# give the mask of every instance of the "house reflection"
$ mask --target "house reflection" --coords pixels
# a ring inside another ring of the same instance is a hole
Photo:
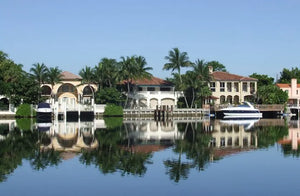
[[[252,147],[256,148],[257,146],[257,137],[256,133],[251,131],[246,131],[248,130],[259,120],[215,120],[214,123],[214,129],[212,133],[212,140],[210,144],[211,147],[218,147],[216,148],[225,147],[234,147],[247,148]]]
[[[291,145],[291,149],[294,150],[298,150],[300,142],[300,121],[298,120],[292,120],[287,124],[289,124],[288,133],[288,135],[281,139],[281,140],[277,142],[282,145]]]
[[[222,157],[256,149],[258,145],[258,141],[257,132],[253,131],[254,127],[254,123],[260,121],[255,119],[253,120],[215,120],[209,125],[212,132],[211,135],[211,140],[209,145],[212,149],[210,160],[212,161],[221,157]]]
[[[79,152],[83,149],[96,149],[98,146],[98,141],[94,138],[95,126],[95,122],[64,122],[56,121],[52,124],[37,124],[37,127],[40,132],[44,132],[46,134],[41,134],[40,141],[40,149],[43,150],[54,149],[55,151],[74,152]]]
[[[9,134],[10,131],[14,130],[14,129],[16,126],[16,120],[0,120],[0,140],[2,140],[6,139],[6,138]]]

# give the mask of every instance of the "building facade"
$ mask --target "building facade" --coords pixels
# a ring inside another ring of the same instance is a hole
[[[149,79],[144,79],[136,80],[132,81],[132,90],[130,94],[129,93],[129,97],[131,100],[131,107],[148,108],[154,109],[158,106],[163,106],[176,107],[177,103],[179,97],[183,95],[183,93],[179,91],[175,91],[175,87],[172,83],[162,79],[153,76]]]
[[[97,90],[97,85],[93,84],[83,84],[82,82],[82,78],[79,76],[66,71],[65,71],[61,73],[61,82],[57,83],[56,84],[52,86],[51,84],[43,84],[42,87],[42,96],[46,98],[48,103],[53,104],[58,103],[58,105],[65,105],[66,107],[70,109],[72,108],[76,108],[79,103],[83,103],[93,104],[94,100],[93,99],[93,95]]]
[[[253,100],[255,95],[257,91],[257,79],[249,77],[246,77],[219,71],[213,71],[213,67],[209,67],[209,71],[212,77],[212,79],[210,83],[210,87],[212,94],[212,96],[216,98],[215,103],[216,104],[226,104],[224,103],[233,104],[238,104],[244,101],[249,101]]]
[[[299,107],[300,99],[300,84],[297,84],[297,79],[293,78],[292,80],[291,78],[291,84],[277,83],[276,86],[278,86],[283,91],[288,93],[288,103],[294,105],[298,105]]]

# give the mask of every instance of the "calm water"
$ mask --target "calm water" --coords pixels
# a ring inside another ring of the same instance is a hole
[[[22,119],[16,121],[0,120],[0,189],[1,195],[143,195],[299,195],[300,163],[299,157],[300,153],[298,142],[300,130],[299,121],[278,119],[244,120],[176,120],[165,122],[138,120],[109,119],[75,123],[55,122],[51,124],[36,124],[30,120]]]

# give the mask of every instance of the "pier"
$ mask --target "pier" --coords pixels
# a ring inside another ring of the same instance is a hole
[[[157,105],[156,109],[146,109],[142,108],[130,109],[124,109],[123,112],[123,116],[127,118],[138,118],[136,117],[145,118],[153,118],[153,116],[155,120],[162,120],[170,118],[179,117],[196,117],[209,116],[210,114],[210,110],[205,108],[175,108],[166,106],[162,106],[158,107]]]

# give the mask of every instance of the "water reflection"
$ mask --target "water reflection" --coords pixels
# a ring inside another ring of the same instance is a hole
[[[42,170],[48,167],[57,166],[63,161],[79,155],[80,163],[88,166],[93,165],[103,174],[112,173],[119,173],[125,175],[144,176],[150,164],[161,165],[165,166],[165,173],[174,182],[189,178],[189,173],[193,170],[200,172],[213,162],[218,161],[226,156],[272,146],[278,142],[284,155],[299,156],[298,143],[300,135],[299,121],[286,121],[282,119],[226,120],[212,120],[207,119],[199,120],[177,120],[162,122],[158,122],[146,120],[131,121],[120,118],[110,118],[89,122],[66,122],[56,121],[49,124],[33,124],[29,121],[21,126],[15,121],[0,121],[0,181],[5,180],[9,174],[22,164],[23,159],[29,160],[33,169]],[[162,151],[168,148],[172,150],[172,154],[165,157],[162,163],[155,163],[152,158],[155,152]]]

